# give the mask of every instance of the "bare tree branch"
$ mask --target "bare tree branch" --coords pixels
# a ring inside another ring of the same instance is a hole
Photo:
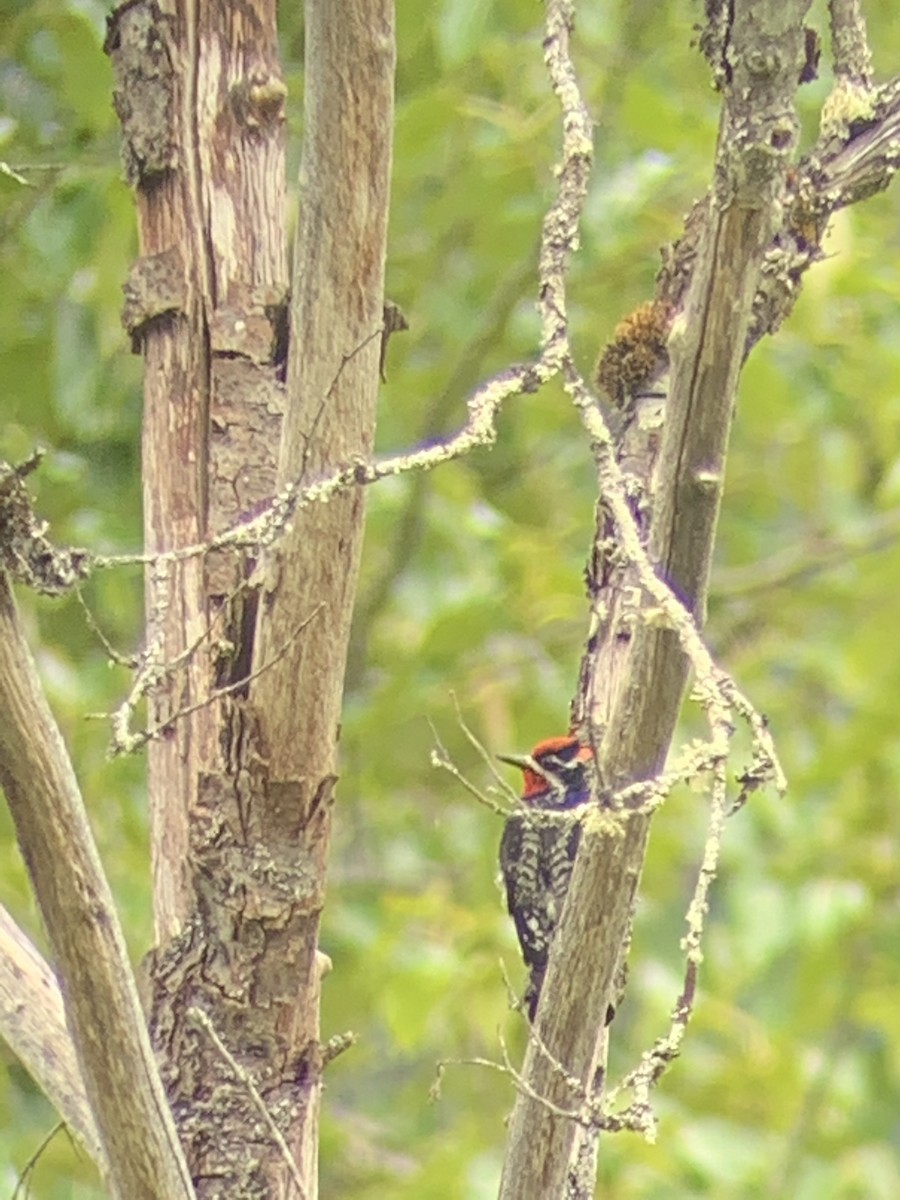
[[[58,729],[47,704],[22,630],[6,572],[0,574],[0,776],[35,892],[56,957],[66,1003],[66,1015],[85,1088],[109,1168],[108,1182],[119,1200],[150,1200],[161,1195],[189,1200],[194,1193],[155,1064],[114,904],[98,857],[75,776]]]
[[[868,89],[872,82],[872,58],[868,43],[865,18],[859,0],[829,0],[829,12],[831,28],[833,62],[835,77],[843,77]]]
[[[62,996],[55,974],[4,907],[0,906],[0,1034],[77,1138],[104,1177],[109,1174],[109,1168],[82,1082],[74,1046],[67,1027]]]

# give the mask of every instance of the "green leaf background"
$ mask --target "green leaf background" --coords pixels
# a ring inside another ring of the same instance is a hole
[[[729,822],[723,868],[714,893],[697,1009],[681,1057],[659,1088],[657,1144],[626,1135],[604,1139],[597,1195],[624,1200],[700,1197],[891,1200],[900,1194],[900,816],[900,652],[896,633],[900,564],[900,194],[896,188],[835,220],[827,260],[814,270],[785,329],[755,350],[743,375],[710,605],[709,642],[771,723],[791,782],[788,796],[759,795]],[[457,725],[453,696],[489,750],[517,751],[565,727],[586,621],[582,574],[592,529],[594,470],[580,426],[564,394],[555,385],[506,406],[497,446],[425,477],[396,479],[372,489],[359,606],[348,671],[340,783],[323,944],[335,965],[324,986],[323,1037],[352,1028],[361,1040],[327,1070],[321,1160],[323,1197],[480,1199],[496,1195],[511,1082],[479,1067],[449,1066],[438,1102],[428,1100],[437,1060],[499,1055],[498,1028],[520,1053],[522,1022],[508,1011],[500,958],[518,986],[522,969],[494,877],[499,821],[430,762],[433,723],[459,766],[483,787],[491,780]],[[32,487],[57,540],[124,552],[140,546],[140,367],[120,326],[121,284],[136,248],[131,198],[121,178],[109,66],[101,51],[106,8],[92,0],[4,0],[0,25],[0,157],[29,182],[0,174],[0,454],[14,460],[41,443],[49,454]],[[541,64],[540,6],[525,0],[445,0],[427,7],[400,0],[397,130],[387,289],[412,326],[391,341],[378,444],[384,453],[442,436],[463,423],[466,393],[487,373],[535,352],[535,253],[559,147],[559,115]],[[709,179],[719,109],[693,38],[700,8],[682,1],[582,4],[575,52],[595,125],[597,160],[570,294],[576,352],[586,372],[620,317],[650,295],[659,253]],[[107,727],[84,714],[111,709],[127,689],[127,674],[111,667],[74,598],[51,601],[20,597],[50,697],[69,742],[135,959],[151,944],[143,760],[106,761]],[[679,987],[681,921],[703,842],[704,801],[685,789],[657,819],[643,887],[628,996],[614,1025],[613,1070],[626,1070],[662,1030]],[[11,1195],[19,1172],[56,1118],[11,1054],[0,1046],[0,1195]],[[110,641],[126,652],[140,644],[141,575],[121,571],[94,577],[84,595]],[[61,1133],[40,1157],[31,1192],[43,1200],[92,1200],[102,1194],[89,1165]],[[5,809],[0,810],[0,898],[42,946],[43,937]],[[295,10],[283,6],[283,43],[291,95],[290,160],[299,160],[302,33]],[[866,5],[880,78],[900,65],[900,27],[887,0]],[[831,82],[826,67],[800,97],[806,145]],[[683,727],[695,731],[700,717],[688,706]]]

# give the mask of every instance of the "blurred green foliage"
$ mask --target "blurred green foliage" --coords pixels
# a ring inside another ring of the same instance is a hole
[[[900,564],[900,195],[895,189],[836,220],[828,259],[811,275],[789,324],[747,363],[734,433],[709,622],[710,643],[772,723],[791,783],[788,797],[760,796],[730,822],[722,876],[715,890],[699,1001],[683,1054],[660,1088],[658,1144],[626,1135],[604,1139],[598,1195],[624,1200],[742,1197],[891,1200],[900,1194],[900,892],[900,708],[900,650],[893,631]],[[324,987],[323,1035],[354,1029],[361,1041],[329,1068],[323,1118],[322,1197],[485,1199],[495,1194],[512,1086],[497,1073],[450,1066],[437,1104],[428,1095],[438,1059],[499,1055],[497,1027],[521,1050],[521,1020],[508,1014],[500,956],[518,985],[522,971],[494,878],[499,820],[430,764],[433,722],[458,765],[483,787],[490,777],[457,725],[453,693],[478,737],[493,751],[519,750],[564,727],[586,622],[581,574],[592,530],[593,468],[579,424],[559,388],[510,403],[495,448],[421,478],[394,479],[371,491],[365,560],[347,684],[341,779],[323,943],[335,966]],[[105,8],[94,0],[4,0],[0,37],[0,157],[28,182],[0,174],[0,455],[17,459],[39,442],[50,452],[33,488],[57,539],[107,550],[140,545],[140,368],[119,325],[120,286],[136,246],[130,196],[121,178],[103,40]],[[378,441],[383,452],[441,436],[463,422],[466,393],[487,373],[535,352],[535,251],[559,145],[558,112],[541,67],[540,6],[520,0],[443,0],[427,7],[399,0],[398,109],[388,291],[410,318],[411,330],[391,342]],[[650,294],[660,245],[677,236],[683,214],[708,185],[718,103],[691,37],[700,10],[683,0],[582,5],[576,51],[596,130],[597,161],[571,293],[576,350],[586,371],[619,318]],[[124,671],[110,667],[75,598],[52,602],[21,596],[44,678],[71,747],[135,957],[150,946],[147,843],[141,760],[106,762],[107,728],[84,714],[112,708],[128,684]],[[705,815],[699,796],[676,795],[658,818],[645,874],[628,997],[614,1026],[613,1069],[626,1069],[661,1030],[679,987],[681,919],[702,844]],[[56,1118],[13,1058],[0,1048],[0,1193],[6,1194]],[[140,643],[141,579],[124,571],[91,580],[84,597],[108,638],[125,652]],[[44,1200],[99,1197],[90,1167],[59,1134],[36,1166],[31,1194]],[[0,812],[0,899],[43,945],[5,809]],[[283,39],[292,98],[290,161],[298,161],[303,28],[285,5]],[[900,25],[888,0],[865,6],[882,78],[900,64]],[[807,143],[830,83],[826,69],[800,96]]]

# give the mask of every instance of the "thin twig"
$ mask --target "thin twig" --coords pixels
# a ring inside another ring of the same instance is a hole
[[[25,1190],[23,1194],[26,1200],[30,1190],[30,1177],[33,1173],[40,1158],[55,1136],[61,1131],[66,1129],[65,1123],[60,1121],[56,1123],[44,1137],[28,1159],[20,1172],[10,1200],[17,1200],[23,1187]]]
[[[136,734],[131,733],[129,723],[122,724],[121,712],[123,705],[114,714],[90,714],[95,717],[112,717],[115,727],[120,731],[118,736],[121,740],[114,741],[112,748],[113,755],[132,753],[169,730],[177,722],[196,712],[208,707],[226,697],[242,690],[252,681],[270,669],[281,660],[302,632],[322,610],[322,605],[318,605],[292,632],[283,645],[268,659],[252,672],[228,685],[212,690],[208,696],[192,704],[181,707],[164,720]]]
[[[435,742],[435,747],[431,753],[431,766],[446,771],[464,787],[476,800],[480,804],[489,809],[496,814],[505,818],[509,816],[513,810],[494,801],[463,775],[453,762],[447,750],[440,739],[435,726],[429,721],[430,726]]]
[[[518,795],[498,769],[496,757],[491,754],[466,723],[456,693],[451,691],[451,697],[457,717],[457,721],[463,733],[470,744],[476,751],[500,788],[515,801],[519,799]]]
[[[191,1006],[187,1011],[187,1017],[207,1034],[214,1047],[237,1079],[244,1085],[251,1100],[268,1128],[302,1200],[307,1197],[307,1192],[297,1166],[280,1129],[274,1120],[257,1087],[247,1070],[239,1064],[220,1038],[207,1014],[197,1006]]]
[[[469,418],[457,433],[444,441],[410,452],[371,462],[359,457],[347,465],[333,470],[304,486],[300,478],[283,488],[262,511],[240,520],[226,530],[207,541],[153,554],[97,556],[92,564],[100,570],[125,565],[142,565],[180,562],[218,549],[248,547],[255,548],[269,547],[279,538],[295,513],[313,504],[329,502],[335,495],[358,486],[368,486],[380,480],[419,470],[428,470],[463,456],[478,447],[492,445],[496,439],[496,417],[504,401],[511,396],[534,391],[547,375],[537,364],[512,367],[499,373],[479,387],[467,402]]]
[[[81,608],[88,628],[98,639],[111,662],[117,665],[133,670],[137,668],[139,661],[138,655],[123,655],[114,648],[103,632],[85,600],[82,587],[76,587],[74,594],[77,602]]]

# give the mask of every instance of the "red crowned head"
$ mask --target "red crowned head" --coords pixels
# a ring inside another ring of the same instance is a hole
[[[522,756],[498,755],[499,760],[518,767],[523,773],[522,802],[538,807],[567,808],[586,802],[590,797],[588,766],[593,760],[593,752],[590,746],[580,742],[578,738],[571,734],[544,739],[535,746],[530,755]]]

